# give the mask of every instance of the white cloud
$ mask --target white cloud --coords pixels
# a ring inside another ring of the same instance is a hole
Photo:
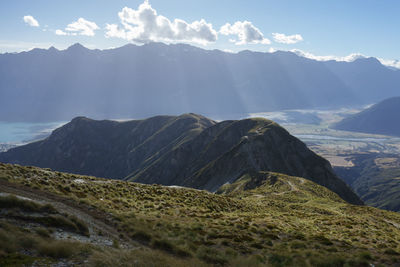
[[[290,50],[290,51],[298,55],[303,57],[320,61],[327,61],[331,60],[348,62],[352,62],[358,59],[363,58],[368,58],[368,56],[363,55],[359,53],[353,53],[349,55],[341,57],[339,56],[330,55],[326,56],[318,56],[311,53],[307,52],[297,49]],[[376,58],[381,64],[386,66],[389,67],[400,69],[400,60],[385,59],[381,58]]]
[[[343,56],[343,57],[331,55],[325,56],[318,56],[313,54],[309,52],[307,52],[297,49],[292,49],[294,50],[289,50],[292,52],[302,57],[303,57],[320,61],[328,61],[332,60],[339,61],[351,62],[356,60],[360,58],[365,58],[367,57],[359,53],[353,53],[347,56]]]
[[[95,32],[94,31],[99,29],[99,28],[96,23],[86,20],[83,18],[79,18],[78,20],[66,26],[65,31],[69,32],[73,34],[74,33],[81,35],[90,36],[94,36],[95,34]]]
[[[400,69],[400,61],[398,60],[393,60],[387,59],[377,58],[383,65],[387,65],[386,66],[395,68]]]
[[[58,28],[55,32],[56,36],[57,35],[63,36],[68,34],[67,33],[59,29]]]
[[[303,41],[303,37],[299,34],[290,35],[286,35],[281,33],[274,33],[272,34],[275,41],[275,42],[279,43],[288,44],[293,44],[297,43],[301,41]]]
[[[346,56],[336,56],[332,55],[322,56],[315,55],[309,52],[307,52],[297,49],[293,49],[289,51],[292,52],[298,55],[299,56],[319,61],[330,61],[332,60],[342,62],[352,62],[358,59],[364,58],[368,58],[369,57],[359,53],[353,53]],[[382,65],[393,68],[400,69],[400,60],[385,59],[381,58],[376,58]],[[269,49],[271,53],[275,52],[278,50],[273,49]]]
[[[79,18],[78,20],[67,25],[67,27],[63,30],[57,29],[55,32],[56,35],[75,35],[94,36],[95,34],[95,30],[98,30],[99,28],[95,22],[92,22],[87,20],[83,18]]]
[[[152,8],[152,7],[147,0],[139,6],[137,10],[125,7],[118,14],[122,27],[121,27],[116,24],[107,24],[106,29],[107,31],[105,35],[108,38],[112,37],[119,38],[140,43],[145,43],[151,41],[178,42],[191,42],[205,45],[216,41],[218,36],[217,32],[214,30],[212,24],[208,23],[203,19],[189,23],[186,22],[180,19],[175,19],[172,21],[162,15],[158,15],[156,10]]]
[[[38,22],[33,16],[28,15],[23,17],[23,21],[30,26],[35,27],[39,27],[39,23]]]
[[[237,45],[256,44],[271,44],[270,40],[264,37],[261,31],[257,28],[249,21],[237,21],[232,25],[228,23],[222,26],[219,32],[224,35],[237,35],[238,40],[231,39],[229,40]]]

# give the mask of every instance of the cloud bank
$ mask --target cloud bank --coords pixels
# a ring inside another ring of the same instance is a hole
[[[290,35],[286,35],[281,33],[273,33],[272,36],[273,34],[274,41],[278,43],[289,44],[293,44],[297,43],[301,41],[303,41],[303,37],[299,34]]]
[[[95,34],[95,30],[98,30],[99,28],[95,22],[92,22],[87,20],[83,18],[79,18],[78,20],[67,25],[67,26],[64,31],[59,29],[55,31],[56,36],[57,35],[77,35],[90,36],[94,36]]]
[[[309,52],[307,52],[297,49],[293,49],[289,51],[292,52],[302,57],[303,57],[319,61],[328,61],[332,60],[337,61],[352,62],[358,59],[363,58],[367,58],[369,57],[359,53],[353,53],[349,55],[345,56],[336,56],[332,55],[324,56],[318,56],[313,54]],[[395,60],[379,58],[376,58],[382,65],[393,68],[398,69],[400,69],[400,60]]]
[[[158,15],[157,11],[150,5],[148,1],[144,1],[136,10],[126,7],[123,8],[118,14],[122,27],[116,24],[106,24],[106,38],[119,38],[140,43],[145,43],[153,41],[176,42],[190,42],[205,45],[216,41],[218,37],[217,33],[213,28],[212,24],[208,23],[203,19],[189,23],[180,19],[175,19],[172,21],[162,15]]]
[[[377,58],[382,64],[387,66],[390,67],[398,69],[400,69],[400,60],[393,60],[387,59]]]
[[[38,22],[33,16],[29,15],[23,17],[23,21],[30,26],[35,27],[39,27],[39,23]]]
[[[223,35],[229,36],[230,35],[236,35],[238,38],[229,40],[237,45],[256,44],[268,44],[272,43],[266,38],[264,36],[260,30],[254,26],[251,22],[247,21],[237,21],[232,26],[229,22],[222,26],[219,32]]]
[[[359,53],[353,53],[347,56],[343,56],[343,57],[331,55],[325,56],[318,56],[313,54],[309,52],[307,52],[297,49],[293,49],[289,51],[292,52],[302,57],[303,57],[319,61],[328,61],[332,60],[339,61],[351,62],[361,58],[367,58],[366,56]]]

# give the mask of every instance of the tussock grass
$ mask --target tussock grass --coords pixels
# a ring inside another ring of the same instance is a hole
[[[3,209],[18,209],[27,212],[36,212],[43,213],[43,212],[52,214],[57,213],[57,210],[51,205],[50,204],[42,205],[38,203],[31,201],[19,198],[13,195],[9,195],[7,196],[0,196],[0,208]]]
[[[157,250],[141,249],[135,250],[102,250],[94,252],[89,259],[88,266],[95,267],[107,267],[111,266],[118,267],[148,267],[171,266],[181,267],[194,266],[202,267],[208,265],[198,260],[193,258],[187,259],[189,258],[170,257],[172,256],[168,254]]]
[[[82,253],[84,252],[88,253],[90,249],[89,247],[78,242],[64,241],[51,239],[47,233],[45,234],[46,229],[27,230],[4,222],[0,222],[0,266],[10,266],[11,262],[17,266],[21,266],[25,261],[29,262],[35,258],[46,257],[50,257],[55,259],[59,259],[63,258],[67,259]],[[31,251],[34,256],[27,256],[19,253],[22,251]]]
[[[184,262],[237,266],[243,264],[281,266],[361,266],[371,264],[389,266],[400,261],[400,230],[397,226],[400,221],[400,214],[367,207],[349,205],[332,192],[308,180],[275,173],[261,173],[255,178],[249,173],[233,184],[224,186],[217,194],[191,189],[139,184],[121,181],[112,181],[92,177],[45,171],[39,169],[0,164],[0,177],[6,177],[9,181],[44,190],[68,197],[79,203],[84,203],[109,214],[118,230],[151,249],[138,252],[131,252],[120,249],[94,253],[110,265],[119,266],[110,255],[119,255],[126,262],[135,258],[139,263],[131,266],[140,266],[142,258],[158,264],[173,260],[178,265]],[[90,262],[94,266],[104,266],[93,255]],[[83,182],[75,183],[76,178]]]
[[[70,231],[75,232],[89,237],[89,229],[87,225],[80,220],[74,216],[64,214],[60,214],[52,205],[48,204],[41,204],[30,200],[19,198],[13,195],[9,195],[5,196],[0,196],[0,207],[4,213],[6,212],[8,218],[14,218],[20,220],[37,223],[47,227],[52,227],[59,228]],[[35,213],[35,215],[31,216],[30,213]],[[38,216],[39,213],[42,216]]]

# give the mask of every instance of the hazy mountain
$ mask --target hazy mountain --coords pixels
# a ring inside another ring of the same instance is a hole
[[[341,130],[360,132],[376,134],[380,134],[396,136],[400,136],[400,97],[394,97],[385,100],[361,112],[344,119],[333,126],[333,128]]]
[[[246,51],[235,54],[214,50],[210,51],[184,44],[168,45],[157,43],[152,43],[141,46],[127,45],[119,48],[106,50],[90,50],[78,44],[61,51],[51,48],[47,50],[37,49],[27,52],[0,55],[0,120],[17,121],[61,121],[80,115],[98,118],[130,118],[152,116],[158,114],[179,114],[190,112],[226,117],[249,112],[256,112],[286,109],[329,107],[369,103],[395,95],[400,83],[400,71],[387,68],[374,59],[359,59],[353,62],[321,62],[298,56],[290,52],[265,53]]]
[[[224,121],[217,123],[204,117],[193,114],[187,114],[180,116],[158,116],[149,119],[123,122],[109,121],[98,121],[80,117],[56,130],[45,140],[18,147],[0,154],[1,162],[52,168],[54,170],[134,181],[144,183],[170,185],[178,185],[214,191],[224,184],[233,182],[244,174],[262,171],[272,171],[309,179],[332,190],[348,202],[358,204],[362,203],[346,184],[335,175],[328,161],[309,150],[306,145],[275,123],[264,119],[249,119],[237,121]]]

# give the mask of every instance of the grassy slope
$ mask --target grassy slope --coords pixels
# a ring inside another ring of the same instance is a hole
[[[115,218],[115,225],[122,232],[153,250],[140,257],[151,257],[155,262],[163,256],[156,256],[162,251],[174,256],[168,260],[181,259],[181,264],[193,265],[198,259],[205,263],[235,264],[242,265],[269,264],[277,266],[289,265],[304,266],[316,265],[325,266],[342,266],[346,264],[352,266],[369,263],[392,265],[400,261],[400,214],[381,210],[375,208],[350,205],[342,201],[336,194],[308,180],[272,173],[263,173],[244,176],[234,184],[221,189],[222,195],[191,189],[147,185],[60,173],[29,167],[0,164],[0,178],[13,182],[67,196],[79,202],[84,202],[109,213]],[[92,263],[102,257],[109,264],[119,258],[129,259],[130,252],[119,250],[107,250],[105,253],[93,252]]]

